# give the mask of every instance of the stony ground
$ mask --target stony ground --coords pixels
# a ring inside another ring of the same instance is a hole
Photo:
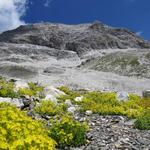
[[[88,144],[85,145],[79,148],[72,148],[72,150],[149,150],[150,148],[150,129],[148,132],[147,130],[143,131],[135,129],[133,127],[134,120],[130,120],[126,117],[120,116],[102,116],[95,114],[94,114],[90,116],[80,115],[79,114],[77,118],[81,121],[82,120],[88,120],[90,123],[90,127],[91,129],[87,135],[88,140]]]
[[[74,118],[79,121],[83,122],[87,121],[90,127],[89,131],[87,133],[87,144],[77,148],[67,148],[66,146],[66,150],[149,150],[150,148],[150,130],[142,130],[134,129],[133,124],[134,126],[135,119],[130,119],[124,116],[101,116],[97,114],[87,113],[87,111],[84,113],[79,112],[77,108],[81,107],[78,105],[73,105],[70,100],[66,100],[65,102],[68,106],[67,112],[68,111],[72,113],[73,113]],[[17,105],[17,107],[22,109],[29,110],[28,115],[36,119],[38,119],[47,121],[52,117],[49,115],[41,115],[37,113],[33,113],[34,108],[36,105],[40,100],[39,99],[28,96],[20,99],[18,99],[4,98],[0,97],[0,102],[8,102]],[[51,96],[52,97],[54,102],[57,102],[56,97],[57,97],[64,93],[53,87],[46,87],[44,91],[48,94],[47,95],[44,99],[48,98],[47,96]],[[16,81],[15,86],[16,84],[16,88],[23,87],[28,87],[27,83],[25,83],[21,81]],[[82,97],[78,97],[78,99],[80,98]]]

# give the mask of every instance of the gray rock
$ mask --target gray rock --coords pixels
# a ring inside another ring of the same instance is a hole
[[[17,98],[13,99],[9,98],[4,98],[0,97],[0,102],[5,102],[10,103],[17,106],[18,108],[22,108],[24,105],[22,99],[15,99]]]
[[[76,109],[76,107],[72,106],[68,108],[67,111],[73,114],[75,113]]]
[[[87,115],[92,115],[93,111],[92,113],[92,110],[88,110],[84,113]]]
[[[76,52],[66,50],[62,50],[58,52],[57,59],[60,59],[58,60],[63,59],[71,59],[72,61],[75,60],[73,61],[79,60],[79,58]]]
[[[118,92],[117,95],[117,99],[120,101],[124,101],[129,100],[129,94],[127,92],[123,91],[122,92]]]
[[[28,107],[31,103],[33,100],[30,96],[26,95],[25,94],[22,98],[22,101],[25,107]]]
[[[120,125],[120,121],[123,120],[125,121],[123,122],[130,122],[128,118],[124,116],[101,116],[94,114],[90,115],[92,116],[86,116],[86,118],[89,122],[90,126],[90,130],[87,134],[87,139],[88,137],[89,142],[83,146],[82,145],[82,149],[86,150],[97,149],[101,150],[105,149],[110,150],[117,150],[122,149],[122,150],[126,149],[130,150],[131,149],[139,150],[144,149],[149,149],[150,138],[149,140],[150,132],[148,131],[141,131],[133,128],[132,126],[124,124]]]
[[[82,96],[78,97],[76,97],[75,100],[77,102],[82,102],[84,97]]]
[[[22,97],[22,101],[24,105],[25,106],[29,106],[31,103],[32,102],[30,98],[28,98],[24,97],[23,99]]]
[[[50,94],[46,95],[47,96],[43,99],[45,100],[49,100],[55,103],[57,103],[57,101],[56,97]]]
[[[53,86],[46,86],[44,90],[45,95],[49,95],[47,94],[54,96],[56,98],[62,95],[64,95],[66,94]]]
[[[15,83],[15,91],[17,91],[21,88],[29,88],[29,86],[27,82],[21,80],[17,80]]]
[[[62,96],[60,95],[64,95],[66,94],[53,86],[47,86],[44,90],[44,94],[46,95],[45,98],[45,100],[50,100],[54,102],[55,103],[57,103],[57,97]]]
[[[65,104],[70,107],[71,106],[73,105],[71,101],[72,100],[65,100]]]
[[[132,119],[123,123],[128,126],[133,126],[136,120],[137,119]]]
[[[53,74],[63,74],[65,71],[65,69],[59,67],[51,66],[49,67],[48,67],[44,69],[44,73]]]
[[[29,104],[29,110],[33,111],[34,107],[35,107],[35,103],[34,102],[31,102],[30,106]]]
[[[53,24],[51,23],[42,23],[30,25],[21,26],[14,30],[5,32],[0,35],[0,42],[18,43],[27,44],[31,44],[45,46],[52,48],[59,49],[65,49],[76,52],[80,55],[81,55],[86,51],[88,51],[92,49],[100,49],[117,48],[121,49],[130,48],[150,48],[150,43],[146,41],[145,41],[135,33],[128,30],[127,29],[115,28],[110,27],[102,23],[98,22],[92,24],[74,25]]]
[[[147,90],[143,91],[143,97],[146,98],[150,98],[150,90]]]

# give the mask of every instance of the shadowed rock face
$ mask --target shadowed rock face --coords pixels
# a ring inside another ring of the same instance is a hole
[[[46,83],[56,86],[65,85],[75,88],[79,88],[97,90],[123,90],[135,92],[140,92],[150,86],[150,43],[129,30],[120,28],[114,28],[98,22],[92,24],[70,25],[59,24],[43,23],[21,26],[14,30],[3,32],[5,33],[0,34],[0,74],[5,76],[24,79]],[[137,79],[137,77],[141,77],[144,79]],[[132,78],[128,78],[128,76],[132,76]]]
[[[0,38],[0,42],[6,42],[24,44],[31,44],[45,46],[52,48],[59,49],[65,49],[77,52],[80,55],[85,54],[83,53],[89,51],[92,49],[106,49],[110,48],[113,49],[120,48],[118,49],[135,48],[150,48],[150,43],[149,43],[145,41],[134,33],[126,29],[113,28],[103,24],[99,22],[97,22],[93,24],[73,25],[53,24],[49,23],[45,23],[22,26],[14,30],[5,32],[1,34]]]

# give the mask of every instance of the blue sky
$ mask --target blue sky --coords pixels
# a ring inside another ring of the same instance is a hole
[[[137,32],[146,39],[150,40],[150,0],[50,0],[48,3],[48,0],[34,0],[30,1],[29,7],[26,13],[26,16],[24,16],[24,20],[31,23],[44,21],[45,22],[54,22],[70,24],[74,24],[92,22],[96,20],[102,21],[103,22],[109,25],[117,27],[125,27],[136,32]]]
[[[7,29],[12,29],[19,25],[24,23],[47,22],[53,22],[71,24],[75,24],[93,22],[98,20],[112,26],[117,27],[123,27],[128,28],[136,32],[142,36],[146,39],[150,40],[150,0],[6,0],[0,0],[0,31],[3,31]],[[7,10],[7,14],[10,9],[7,5],[7,9],[5,8],[3,3],[9,3],[9,5],[13,5],[15,9],[11,10],[9,15],[2,16],[2,14],[6,14],[1,10]],[[16,16],[16,20],[7,17],[14,13],[16,13],[12,17]],[[24,7],[26,2],[28,2],[26,7]],[[16,5],[16,1],[20,3]],[[19,5],[19,10],[18,8]]]

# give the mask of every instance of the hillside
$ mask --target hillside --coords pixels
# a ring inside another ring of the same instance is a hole
[[[81,68],[86,68],[101,71],[107,72],[111,72],[125,76],[133,76],[146,78],[150,78],[150,51],[145,49],[143,50],[139,49],[137,50],[129,50],[125,52],[116,52],[110,53],[106,55],[99,57],[89,59],[81,64]]]
[[[96,22],[92,24],[68,25],[61,24],[43,23],[21,26],[16,29],[0,34],[0,130],[0,149],[7,150],[28,150],[32,149],[41,150],[118,150],[150,150],[150,42],[143,39],[133,32],[123,28],[117,28],[111,27],[100,22]]]
[[[146,41],[145,41],[135,33],[123,28],[114,28],[106,25],[100,22],[96,22],[92,24],[70,25],[57,24],[45,23],[37,24],[22,26],[14,30],[5,32],[0,36],[0,42],[5,42],[23,44],[31,44],[45,46],[52,48],[59,49],[61,50],[64,49],[77,52],[80,55],[85,52],[89,51],[93,49],[110,49],[108,48],[115,49],[140,48],[144,49],[145,48],[150,48],[150,43]]]
[[[96,22],[92,24],[69,25],[46,23],[41,23],[21,26],[16,29],[0,34],[0,74],[12,78],[19,78],[32,81],[39,80],[46,84],[48,80],[50,84],[57,86],[66,85],[76,88],[84,88],[96,90],[114,90],[116,91],[125,89],[126,91],[139,93],[143,90],[148,88],[150,83],[149,79],[150,75],[149,69],[150,63],[149,59],[150,47],[150,42],[146,41],[133,32],[123,28],[117,28],[111,27],[100,22]],[[127,77],[129,76],[133,79]]]
[[[150,148],[150,108],[150,98],[142,97],[134,94],[130,94],[123,92],[108,92],[80,90],[76,91],[64,86],[57,88],[50,86],[44,86],[40,84],[31,82],[26,83],[22,81],[8,80],[1,77],[0,80],[0,111],[1,109],[0,118],[1,118],[0,125],[0,149],[23,149],[58,150],[74,150],[78,149],[83,150],[93,150],[104,149],[108,150],[113,148],[114,150],[127,149],[138,149],[136,150],[146,149],[146,150]]]

